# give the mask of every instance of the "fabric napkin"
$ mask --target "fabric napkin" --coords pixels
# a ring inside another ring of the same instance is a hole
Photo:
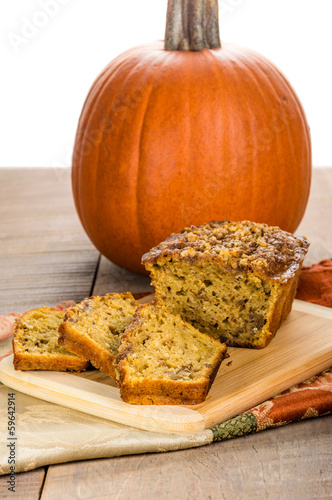
[[[303,267],[301,271],[296,299],[318,304],[327,307],[332,307],[332,260],[325,259],[309,267]]]
[[[143,431],[88,415],[31,397],[0,384],[0,436],[7,436],[8,413],[7,404],[9,395],[14,393],[17,436],[16,446],[17,450],[15,465],[15,472],[27,471],[41,466],[78,460],[109,457],[150,452],[170,451],[195,447],[252,433],[304,419],[325,415],[332,412],[332,368],[331,368],[291,388],[238,416],[200,433],[167,434]],[[318,263],[302,269],[296,298],[332,308],[332,261],[326,259]],[[0,317],[0,359],[12,353],[11,340],[15,318],[22,315],[16,312]],[[9,473],[7,441],[5,437],[0,443],[0,474]],[[58,305],[57,309],[64,309],[74,304],[70,301]]]

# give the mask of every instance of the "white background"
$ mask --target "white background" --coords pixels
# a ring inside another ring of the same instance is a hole
[[[69,166],[78,118],[86,95],[93,81],[110,60],[123,51],[135,45],[163,38],[167,0],[0,0],[0,166]],[[258,51],[274,62],[288,78],[302,101],[312,133],[314,166],[332,166],[332,96],[332,0],[219,0],[221,39],[247,46]],[[41,4],[53,5],[52,15],[45,13]]]

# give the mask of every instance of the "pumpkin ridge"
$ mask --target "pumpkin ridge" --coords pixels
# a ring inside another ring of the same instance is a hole
[[[300,102],[292,86],[288,80],[274,64],[267,60],[269,64],[277,73],[288,92],[292,97],[296,104],[297,112],[297,118],[300,118],[302,127],[306,134],[304,134],[306,139],[306,145],[309,150],[308,160],[311,164],[311,144],[309,138],[309,130],[304,111]],[[293,131],[294,127],[290,126],[289,121],[285,115],[285,127],[289,140],[290,145],[293,146],[294,139],[299,130]],[[309,172],[309,178],[305,180],[308,187],[306,201],[304,203],[303,209],[304,211],[308,201],[310,190],[311,168]],[[299,193],[296,197],[301,197],[301,190],[299,189],[299,185],[293,178],[290,183],[292,186],[292,191],[291,196],[295,194],[294,190],[297,185]],[[294,164],[296,161],[296,152],[294,147],[290,148],[293,154]],[[261,64],[264,64],[264,60],[258,53],[257,58]],[[306,155],[303,149],[298,153],[305,159]],[[294,215],[294,225],[298,226],[299,223],[296,220],[296,215]],[[268,78],[268,85],[275,90],[275,89]],[[303,176],[303,168],[301,168],[301,173]],[[278,153],[280,150],[278,147]]]
[[[299,99],[292,85],[279,69],[278,67],[274,67],[283,81],[285,85],[289,90],[291,92],[292,96],[296,103],[299,116],[301,117],[303,128],[306,132],[305,137],[307,149],[309,150],[308,158],[311,166],[312,160],[312,150],[310,138],[310,128],[309,128],[305,112]],[[306,181],[305,183],[307,187],[307,192],[306,201],[303,208],[304,211],[306,207],[308,202],[310,192],[311,182],[311,167],[309,170],[301,168],[302,174],[306,173],[307,175]]]
[[[250,181],[249,192],[254,194],[246,201],[248,207],[249,213],[253,212],[257,197],[255,187],[257,184],[257,166],[258,162],[257,160],[259,152],[259,146],[258,148],[259,139],[258,134],[254,134],[254,120],[250,119],[247,122],[247,128],[248,134],[245,136],[253,139],[252,147],[246,146],[245,155],[249,149],[251,158],[250,167]],[[245,99],[246,111],[250,117],[254,114],[252,110],[251,102]],[[241,64],[245,69],[246,72],[248,69],[247,65],[241,60]],[[253,79],[258,88],[259,86],[256,78]],[[249,71],[251,79],[253,76],[252,72]],[[236,56],[236,60],[240,60],[238,56]],[[257,222],[266,222],[262,220]],[[260,91],[260,95],[262,94]]]
[[[257,181],[257,174],[259,162],[259,137],[257,133],[254,133],[254,128],[255,120],[249,119],[247,122],[248,135],[245,136],[253,139],[253,143],[251,149],[247,144],[244,153],[246,155],[249,148],[252,161],[250,164],[250,175],[245,176],[250,179],[250,185],[248,186],[248,190],[251,194],[250,198],[246,200],[246,205],[250,214],[253,212],[258,199],[256,186],[260,184]],[[237,67],[236,68],[232,68],[237,77],[237,79],[241,85],[243,78],[247,79],[250,78],[255,88],[264,102],[265,102],[265,98],[255,75],[248,66],[238,54],[234,56]],[[246,108],[246,113],[251,117],[256,114],[252,110],[252,102],[246,99],[242,103]],[[239,73],[238,68],[241,68],[241,73]],[[256,222],[266,222],[262,220]]]
[[[282,110],[284,129],[287,134],[289,146],[288,150],[292,155],[295,163],[296,160],[295,155],[295,151],[293,146],[292,133],[292,127],[289,122],[286,115],[285,111],[282,107]],[[273,94],[277,102],[281,102],[281,98],[276,88],[272,84],[270,80],[266,74],[265,74],[260,65],[256,65],[255,70],[261,74],[263,73],[266,79],[266,85],[270,88],[271,92],[271,97]],[[276,144],[276,149],[275,147],[278,163],[279,165],[282,164],[282,160],[280,158],[280,152],[283,146],[280,140],[280,135],[278,132],[275,136]],[[274,187],[276,194],[276,199],[279,199],[280,187],[280,168],[276,169],[277,178],[275,178]],[[276,125],[276,119],[272,108],[273,131],[277,128]],[[259,60],[260,64],[264,65],[264,60],[263,62],[261,58],[257,57],[255,58]],[[290,225],[296,224],[293,214],[293,218]],[[274,71],[276,69],[273,64],[268,61]],[[293,182],[289,183],[293,185]]]
[[[271,110],[271,126],[268,128],[273,132],[275,129],[275,124],[276,120],[273,106],[280,100],[276,87],[271,84],[268,73],[262,68],[260,64],[255,64],[255,67],[248,66],[245,61],[244,64],[251,75],[256,84],[263,101],[265,109]],[[282,165],[282,161],[280,159],[280,154],[281,150],[286,148],[280,142],[280,134],[273,134],[270,141],[271,147],[276,154],[277,164],[275,165]],[[273,194],[277,204],[280,191],[280,168],[275,168],[273,171],[274,175],[273,184]],[[285,115],[284,125],[284,129],[287,134],[288,140],[288,151],[292,153],[294,159],[291,163],[295,163],[295,154],[292,139],[290,133],[292,128],[287,121]],[[293,214],[288,214],[287,224],[293,226],[295,222]],[[268,68],[274,70],[274,66],[269,61],[259,60],[259,62],[266,67],[266,63],[269,63]],[[263,80],[266,88],[269,88],[269,93],[268,97],[263,91],[260,84]],[[293,182],[288,182],[287,184],[289,189]],[[270,221],[262,221],[261,222],[273,223]],[[288,219],[290,215],[292,215],[292,220]],[[292,196],[292,192],[290,192],[288,196]],[[257,62],[256,53],[254,56]],[[285,190],[285,186],[283,186],[283,191]],[[272,147],[274,143],[276,147]],[[269,168],[268,164],[265,168]],[[280,200],[282,203],[283,199]]]
[[[98,109],[98,103],[104,99],[104,93],[109,84],[109,78],[122,71],[123,65],[125,65],[127,61],[131,59],[132,54],[132,50],[130,50],[125,58],[118,57],[117,60],[121,59],[121,63],[113,64],[114,61],[106,67],[110,71],[104,73],[104,79],[95,95],[96,97],[91,99],[91,102],[87,103],[88,108],[93,110]],[[90,169],[89,174],[89,189],[92,190],[94,185],[94,192],[97,193],[96,183],[99,173],[99,162],[100,148],[98,147],[102,141],[102,139],[106,125],[110,123],[109,112],[104,114],[108,117],[103,122],[99,123],[101,138],[99,141],[94,141],[93,146],[94,162],[96,166],[96,169]],[[81,174],[76,186],[78,187],[77,199],[82,200],[84,199],[80,195],[81,187],[83,183],[82,178],[86,172],[82,167],[82,163],[84,155],[79,154],[79,162],[76,170]],[[89,226],[86,222],[85,212],[79,207],[78,212],[83,226],[89,237],[91,237]],[[85,129],[90,129],[91,121],[95,119],[95,114],[97,113],[90,112],[87,119],[84,121]],[[110,109],[114,102],[116,95],[114,95],[112,100],[108,102],[108,109]],[[83,136],[79,145],[82,146],[86,140],[89,144],[90,140],[84,137]],[[93,209],[96,219],[97,217],[97,206],[95,202]],[[97,195],[92,198],[96,201],[99,199]],[[82,112],[87,111],[84,104]],[[141,62],[138,58],[137,65]]]
[[[306,168],[305,167],[308,162],[311,167],[311,146],[309,129],[304,111],[298,98],[292,86],[280,71],[280,70],[273,65],[273,67],[277,72],[281,80],[287,89],[288,92],[291,96],[293,101],[293,105],[296,104],[297,114],[296,119],[300,121],[303,132],[302,137],[305,136],[306,144],[306,150],[309,151],[309,155],[303,148],[303,143],[297,153],[301,156],[302,160],[300,171],[301,176],[300,183],[297,183],[298,175],[290,182],[293,186],[291,195],[294,196],[294,188],[297,187],[297,198],[301,200],[303,206],[302,209],[304,213],[309,198],[311,177],[311,168]],[[287,132],[290,139],[290,144],[293,144],[294,140],[298,135],[299,126],[298,125],[296,131],[291,123],[291,120],[286,120],[286,126]],[[308,177],[306,180],[307,190],[306,197],[305,200],[301,194],[303,188],[298,184],[302,183],[302,177],[304,172],[308,173]],[[297,218],[297,214],[294,213],[294,226],[297,228],[300,222]],[[293,146],[292,150],[294,154],[294,163],[297,163],[296,150]],[[294,171],[292,170],[294,178]]]
[[[227,98],[225,99],[222,93],[222,87],[224,87],[225,75],[221,70],[221,68],[218,63],[218,55],[224,48],[219,48],[221,49],[205,50],[204,51],[205,56],[211,70],[211,74],[213,74],[214,82],[213,82],[217,89],[216,96],[218,100],[218,106],[224,109],[227,105],[228,108],[228,102]],[[226,142],[224,136],[224,130],[229,128],[229,119],[227,119],[227,125],[225,125],[225,117],[224,115],[221,121],[220,136],[220,140],[222,143],[222,155],[220,156],[225,156],[225,152]],[[214,180],[215,182],[219,183],[223,183],[223,179],[225,175],[225,169],[218,168],[218,171]],[[223,78],[222,85],[220,85],[220,74]],[[204,223],[205,221],[200,218],[199,223]],[[218,108],[216,108],[215,115],[219,114],[218,113]],[[196,224],[198,221],[192,221],[192,224]],[[232,114],[227,113],[228,118]],[[215,216],[213,213],[213,219]],[[187,224],[187,221],[184,222]],[[227,68],[227,72],[229,71]]]
[[[211,51],[210,53],[214,60],[217,73],[218,74],[223,76],[225,81],[231,80],[240,83],[243,81],[243,77],[239,73],[238,68],[245,66],[240,58],[235,53],[233,61],[218,58],[218,52]],[[232,104],[230,99],[223,100],[223,107],[227,106],[227,113],[224,114],[229,118],[226,124],[223,128],[223,130],[233,130],[232,121],[233,116],[232,111]],[[242,121],[242,115],[241,118],[241,123],[248,134],[244,134],[247,137],[251,136],[254,140],[257,140],[256,136],[252,132],[252,120]],[[248,147],[246,143],[244,155],[247,156],[247,150],[249,150],[253,161],[251,165],[250,175],[254,175],[255,171],[253,147]],[[253,115],[249,101],[245,100],[241,107],[242,108],[245,103],[247,114]],[[252,196],[246,200],[246,206],[250,211],[253,204],[254,199]],[[251,193],[255,184],[251,180],[248,190]],[[237,139],[233,133],[230,143],[235,144]],[[223,140],[223,151],[227,150],[227,145],[225,140]],[[235,163],[231,163],[230,167],[233,171]],[[234,96],[234,92],[230,92],[231,100]],[[244,174],[247,179],[251,178],[249,177],[246,171]],[[225,217],[228,218],[229,216],[226,212]],[[227,72],[223,71],[227,66]],[[228,51],[230,46],[226,46]]]
[[[105,67],[104,69],[96,79],[91,88],[85,101],[81,114],[81,118],[86,109],[87,104],[91,108],[93,108],[98,100],[101,100],[103,92],[108,83],[108,79],[116,72],[121,71],[123,66],[127,61],[131,59],[132,53],[132,49],[121,55],[120,55]],[[84,129],[88,128],[89,120],[92,115],[90,112],[90,117],[85,123]],[[121,57],[125,55],[126,53],[128,57]],[[104,78],[104,82],[101,82],[102,78]],[[100,81],[100,85],[101,86],[97,86]],[[122,62],[118,63],[119,59]]]
[[[84,141],[84,135],[93,113],[90,114],[90,119],[84,120],[84,116],[87,106],[92,107],[93,99],[93,94],[98,97],[98,93],[103,86],[103,84],[99,85],[101,80],[109,69],[109,68],[112,63],[105,67],[101,74],[96,78],[84,102],[79,119],[79,123],[83,121],[85,127],[78,127],[77,130],[75,140],[75,148],[73,152],[72,169],[71,177],[72,179],[72,187],[76,209],[82,224],[90,237],[87,227],[83,220],[83,212],[80,205],[82,199],[80,195],[81,187],[81,181],[83,170],[81,167],[82,155],[80,150],[79,154],[76,150],[81,148],[82,144]],[[79,180],[74,180],[75,174],[79,175],[80,172]],[[78,164],[76,167],[76,157],[78,157]]]
[[[309,133],[309,128],[305,112],[299,99],[293,87],[289,81],[284,75],[278,67],[273,64],[273,63],[266,59],[266,60],[274,69],[278,74],[280,78],[283,82],[288,91],[290,92],[294,100],[296,101],[298,113],[301,118],[303,124],[303,128]],[[309,139],[309,135],[306,135],[306,142],[311,154],[311,143]],[[256,58],[264,64],[264,58],[260,54],[256,54]],[[311,175],[311,169],[310,172]]]
[[[146,105],[143,113],[140,130],[140,134],[138,148],[138,155],[136,175],[136,181],[135,200],[136,212],[137,228],[138,228],[137,232],[139,240],[138,243],[138,247],[142,249],[141,253],[142,255],[147,251],[142,240],[142,225],[144,225],[143,219],[138,215],[140,214],[139,199],[140,182],[139,181],[142,170],[141,164],[142,150],[142,140],[143,136],[142,132],[144,129],[144,125],[146,118],[150,100],[158,74],[161,70],[166,62],[174,53],[165,51],[163,54],[163,58],[161,58],[159,64],[158,64],[149,84],[149,94],[146,100]]]
[[[191,157],[192,159],[192,152],[191,147],[193,132],[193,118],[190,107],[190,103],[189,92],[186,93],[185,107],[188,111],[187,120],[187,127],[186,132],[184,135],[186,139],[186,156],[188,159],[188,165],[192,164]],[[190,91],[190,82],[192,77],[192,73],[195,69],[193,62],[195,61],[191,57],[191,65],[188,71],[187,79],[186,84],[187,89]],[[186,185],[185,173],[182,172],[182,184],[181,188],[182,192],[186,189],[185,183]],[[183,214],[189,207],[183,207],[182,205],[181,209]],[[195,224],[196,220],[191,220],[190,221],[188,217],[188,223]],[[196,199],[192,201],[196,204]],[[184,220],[184,224],[181,224],[184,226],[186,222]],[[190,214],[190,220],[192,217]],[[196,175],[196,172],[193,174]]]
[[[104,121],[109,124],[110,120],[110,113],[112,109],[114,102],[117,97],[122,91],[123,87],[125,86],[126,82],[132,78],[133,73],[135,73],[138,66],[142,65],[142,59],[138,58],[135,65],[132,65],[127,72],[126,76],[121,82],[121,86],[118,90],[114,98],[108,108],[107,118],[108,119]],[[97,149],[96,164],[97,166],[95,180],[98,176],[97,173],[104,167],[99,163],[100,152],[100,148]],[[159,65],[157,65],[156,69],[151,77],[151,80],[153,83],[155,74],[158,71]],[[140,81],[136,81],[136,88],[140,86]],[[145,84],[145,88],[149,88],[150,82]],[[136,169],[136,181],[138,174],[138,169]],[[138,229],[137,234],[140,238],[140,233]],[[98,207],[96,207],[96,216],[98,212]],[[95,199],[97,200],[97,188],[96,193]],[[142,123],[139,129],[142,130]],[[136,221],[138,226],[140,221]],[[136,191],[137,189],[137,181],[136,184]],[[139,241],[138,246],[141,245]],[[134,196],[137,196],[136,192]],[[137,214],[137,211],[134,212]],[[144,51],[143,54],[144,57]]]
[[[202,171],[195,157],[195,152],[190,146],[195,140],[195,136],[197,142],[197,132],[195,135],[195,130],[197,126],[190,110],[190,102],[192,99],[187,98],[187,104],[189,112],[188,117],[188,131],[189,131],[186,143],[186,147],[188,160],[188,164],[193,166],[195,169],[191,171],[191,177],[199,179],[201,176],[200,183],[201,181],[202,192],[212,192],[213,186],[209,187],[210,180],[208,175],[204,175],[202,180]],[[193,196],[190,203],[195,206],[190,208],[188,215],[188,220],[184,220],[182,226],[186,225],[187,223],[194,224],[200,222],[202,209],[204,210],[204,197],[202,200],[201,190],[196,190],[196,200]],[[190,82],[196,71],[195,59],[191,57],[191,63],[188,74],[187,86],[190,91]],[[205,49],[200,52],[201,59],[200,64],[207,65],[207,61],[211,50]],[[197,91],[200,96],[204,95],[206,84],[204,80],[200,80],[197,84]],[[183,179],[183,187],[185,190],[186,179]],[[210,73],[213,73],[213,69],[212,71],[208,68]],[[210,82],[210,77],[206,77]],[[195,209],[198,206],[195,212]]]
[[[193,168],[195,164],[192,160],[192,151],[190,145],[192,140],[193,130],[193,118],[190,105],[191,101],[190,94],[190,82],[192,78],[193,66],[194,57],[192,57],[193,53],[190,51],[188,59],[186,76],[183,80],[186,89],[185,98],[182,94],[182,106],[186,112],[185,127],[181,138],[182,146],[182,155],[180,156],[187,158],[187,164],[190,165],[191,176],[195,179],[196,173]],[[184,213],[192,225],[193,223],[191,212],[191,208],[186,204],[182,198],[179,202],[179,208],[181,212],[181,218],[184,219]],[[180,193],[185,197],[186,181],[186,174],[181,167],[180,175],[181,175]],[[197,203],[197,199],[192,199],[192,203]],[[203,53],[200,50],[199,54]],[[195,55],[198,55],[197,51]]]
[[[271,121],[274,126],[275,120],[273,110],[271,107],[271,102],[272,92],[268,99],[265,92],[262,90],[260,82],[262,81],[262,75],[264,78],[264,83],[269,85],[270,90],[275,91],[273,87],[270,83],[268,77],[264,72],[260,71],[260,78],[255,72],[259,70],[256,64],[255,69],[247,64],[246,61],[241,61],[254,82],[264,104],[265,108],[271,110]],[[253,200],[259,199],[259,192],[256,196],[255,187],[260,184],[257,181],[257,164],[254,165],[254,167],[252,170],[252,188],[254,193]],[[275,177],[274,180],[274,196],[277,201],[279,196],[280,190],[279,186],[280,176],[280,169],[276,169],[274,172]],[[274,148],[279,156],[279,152],[278,143],[280,145],[279,134],[275,134],[271,142],[273,147],[273,141],[275,144]],[[255,138],[257,150],[259,153],[259,136],[256,134],[252,134]],[[256,222],[260,222],[264,223],[268,221],[260,220]],[[265,168],[270,168],[267,164]],[[278,99],[276,92],[274,92]]]
[[[84,141],[91,142],[84,137],[85,130],[89,128],[91,121],[96,115],[92,112],[88,113],[87,108],[94,110],[96,103],[102,99],[104,90],[108,83],[108,79],[117,71],[120,70],[127,60],[131,58],[131,54],[128,54],[126,58],[125,57],[120,65],[115,64],[115,60],[108,64],[96,79],[84,103],[79,120],[79,124],[80,124],[83,119],[84,126],[82,132],[82,127],[79,125],[76,133],[75,144],[73,155],[73,161],[71,177],[72,179],[72,187],[76,209],[82,224],[89,237],[91,236],[86,223],[84,215],[84,210],[82,210],[81,205],[83,199],[81,195],[82,178],[86,172],[82,166],[84,154],[83,156],[81,152]],[[97,88],[94,86],[101,82],[100,86]],[[96,144],[93,144],[94,152],[96,148]],[[106,79],[102,83],[101,81],[102,77]],[[87,119],[84,119],[87,112],[88,116]],[[93,90],[95,90],[95,95],[93,96]],[[99,148],[98,150],[98,157],[99,155]]]

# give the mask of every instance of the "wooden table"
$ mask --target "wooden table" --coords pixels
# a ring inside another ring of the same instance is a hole
[[[332,498],[332,415],[308,420],[244,437],[199,448],[173,452],[84,461],[46,467],[17,475],[16,493],[7,492],[7,476],[0,477],[0,498],[57,500],[74,499],[195,499],[307,499]],[[64,169],[0,169],[0,315],[15,310],[19,311],[42,305],[52,305],[67,299],[78,301],[89,295],[117,291],[143,292],[149,290],[149,280],[118,268],[99,255],[87,238],[78,220],[72,201],[69,170]],[[297,233],[306,235],[312,243],[305,263],[309,264],[332,255],[332,169],[314,169],[310,201],[304,219]]]

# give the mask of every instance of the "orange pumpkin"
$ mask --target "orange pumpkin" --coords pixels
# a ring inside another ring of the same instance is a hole
[[[136,272],[144,273],[140,262],[141,256],[171,233],[189,225],[224,219],[263,222],[294,232],[303,217],[309,193],[311,173],[311,151],[309,130],[301,104],[289,83],[274,65],[257,53],[232,45],[219,43],[217,0],[169,0],[165,47],[159,42],[134,48],[119,56],[107,66],[94,83],[87,98],[79,121],[74,152],[72,174],[73,192],[77,210],[85,230],[99,251],[116,264]]]

